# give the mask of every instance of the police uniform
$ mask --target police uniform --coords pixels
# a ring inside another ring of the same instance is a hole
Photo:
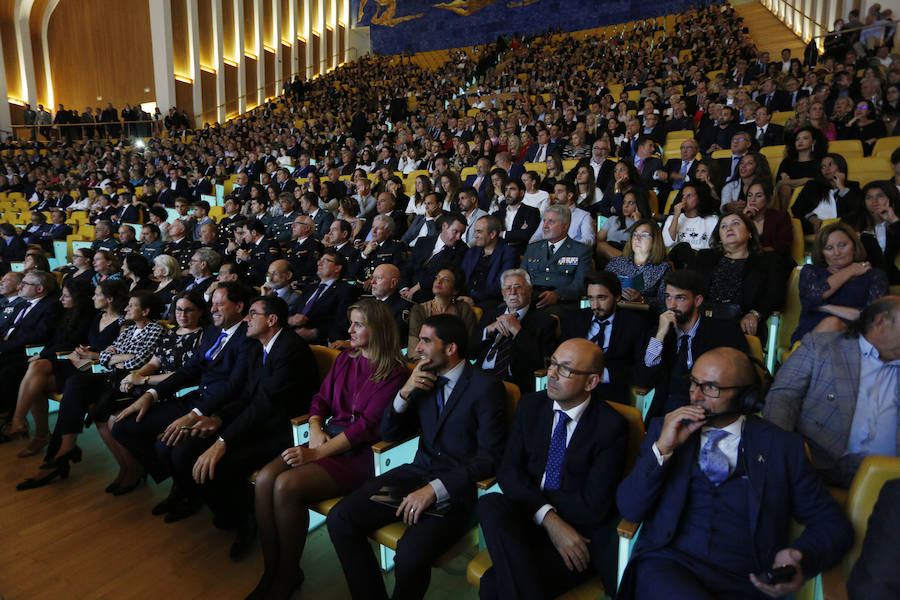
[[[386,240],[374,250],[366,257],[361,256],[361,264],[359,270],[359,278],[363,280],[368,280],[372,275],[376,267],[382,264],[391,264],[400,268],[403,262],[403,251],[404,247],[403,243],[395,240]]]
[[[313,236],[310,236],[301,242],[295,241],[285,252],[285,257],[291,265],[294,278],[300,286],[304,285],[314,280],[317,280],[317,263],[322,254],[324,247],[322,243]]]
[[[229,230],[229,226],[236,222],[236,221],[241,220],[245,217],[239,213],[232,216],[226,216],[221,219],[218,224],[218,237],[223,240],[228,238]]]
[[[555,291],[561,303],[576,302],[583,293],[585,276],[593,268],[592,251],[590,247],[566,237],[556,251],[550,257],[550,243],[548,239],[528,244],[520,267],[528,272],[536,293],[548,290]]]
[[[248,265],[248,275],[253,285],[261,285],[265,280],[268,267],[273,261],[281,258],[282,254],[279,246],[276,242],[266,237],[262,237],[258,243],[245,244],[242,248],[249,252],[249,257],[246,261]]]
[[[396,292],[382,301],[388,305],[392,313],[400,335],[401,345],[405,344],[408,337],[409,321],[410,311],[413,304],[406,300]]]
[[[147,259],[151,264],[154,258],[162,253],[163,247],[163,241],[157,240],[150,243],[144,243],[140,245],[139,253]]]
[[[196,247],[195,242],[187,237],[185,237],[179,242],[170,241],[164,244],[162,253],[173,257],[178,262],[179,268],[183,271],[188,269],[190,260]]]
[[[269,226],[269,235],[278,242],[283,243],[290,243],[292,235],[292,229],[293,223],[299,213],[294,211],[289,214],[275,217]]]

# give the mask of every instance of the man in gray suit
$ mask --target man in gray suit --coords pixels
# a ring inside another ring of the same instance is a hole
[[[568,231],[571,219],[571,210],[564,205],[554,204],[546,209],[543,218],[542,232],[544,240],[531,243],[527,247],[520,267],[527,271],[533,284],[537,300],[535,306],[540,309],[547,308],[550,312],[559,313],[567,309],[572,308],[583,292],[585,275],[593,269],[592,248],[568,238]]]
[[[301,299],[301,295],[292,289],[291,282],[293,275],[291,264],[287,260],[279,259],[272,262],[267,269],[266,277],[266,281],[261,288],[262,295],[276,295],[281,298],[287,303],[290,314],[297,312],[303,307],[300,303]]]
[[[885,296],[863,310],[859,320],[851,325],[848,333],[810,333],[804,337],[800,346],[782,366],[766,398],[763,417],[785,429],[799,433],[808,444],[814,466],[828,484],[847,488],[866,454],[900,456],[900,426],[898,420],[900,399],[900,296]]]

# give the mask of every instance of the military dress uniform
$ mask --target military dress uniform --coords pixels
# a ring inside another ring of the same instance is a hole
[[[585,275],[593,268],[592,249],[567,237],[555,252],[551,252],[551,243],[547,240],[532,243],[526,248],[521,267],[529,273],[536,294],[548,290],[553,291],[557,294],[560,303],[574,303],[583,295]]]
[[[125,256],[132,253],[140,253],[141,248],[141,244],[134,240],[126,243],[118,243],[114,251],[115,256],[120,260],[120,262],[124,260]]]
[[[196,248],[196,243],[188,237],[184,237],[180,242],[169,241],[164,244],[162,254],[171,255],[178,263],[179,267],[182,271],[186,271],[189,266],[189,262]]]
[[[359,270],[359,279],[364,280],[370,279],[376,267],[382,264],[391,264],[400,268],[403,262],[403,257],[404,243],[394,240],[387,240],[370,253],[368,257],[361,257],[361,261]]]
[[[276,241],[283,244],[290,244],[292,236],[292,227],[295,220],[299,213],[294,210],[291,214],[274,217],[269,227],[269,235]]]
[[[266,278],[266,274],[268,267],[273,261],[281,258],[282,254],[279,245],[274,241],[266,237],[262,237],[258,243],[245,244],[241,247],[249,252],[249,257],[246,261],[248,265],[248,275],[254,286],[262,285]]]
[[[160,239],[150,243],[144,243],[140,245],[139,253],[147,259],[152,264],[154,258],[162,253],[163,247],[163,243]]]
[[[297,283],[297,287],[301,287],[317,279],[317,263],[322,254],[324,247],[322,243],[313,236],[310,236],[302,241],[295,241],[285,252],[285,257],[290,264],[294,278]]]

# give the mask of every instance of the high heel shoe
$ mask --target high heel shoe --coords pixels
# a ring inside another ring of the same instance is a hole
[[[41,477],[32,478],[28,478],[18,484],[15,488],[20,491],[32,489],[45,486],[58,476],[61,479],[68,479],[70,472],[70,464],[67,462],[61,462]]]
[[[63,454],[50,459],[49,461],[45,461],[40,467],[42,469],[53,469],[58,464],[62,462],[68,462],[77,463],[82,460],[82,451],[80,447],[75,446],[67,452]]]
[[[29,439],[29,428],[27,423],[24,428],[18,429],[12,429],[16,424],[11,420],[0,432],[0,443],[4,443],[22,439]]]
[[[142,483],[146,482],[147,477],[147,473],[143,472],[139,477],[134,480],[134,482],[127,485],[117,485],[115,489],[111,492],[113,496],[120,496],[128,493],[134,490]]]
[[[26,446],[26,447],[17,454],[17,458],[26,458],[39,454],[49,442],[50,437],[49,435],[39,436],[36,435]]]

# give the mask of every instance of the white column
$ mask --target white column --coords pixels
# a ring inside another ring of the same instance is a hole
[[[265,51],[263,45],[264,38],[263,9],[262,0],[254,0],[254,35],[255,47],[251,51],[257,56],[256,69],[256,104],[260,105],[264,103],[265,97]],[[253,95],[253,90],[248,90],[249,94]]]
[[[234,29],[236,58],[238,65],[238,113],[242,113],[246,112],[246,96],[247,92],[246,81],[246,65],[244,53],[244,39],[243,35],[244,27],[244,21],[243,4],[242,0],[233,0],[234,6]]]
[[[316,29],[320,32],[319,47],[319,61],[316,67],[320,74],[324,74],[328,54],[327,47],[327,39],[325,26],[326,10],[325,2],[321,0],[317,0],[321,2],[318,12],[318,17],[316,25]]]
[[[203,106],[200,58],[199,25],[198,0],[186,0],[186,7],[188,31],[190,76],[193,82],[192,89],[192,97],[194,120],[195,127],[201,127],[203,122],[202,115]]]
[[[330,65],[333,68],[337,67],[339,60],[339,47],[338,14],[338,0],[330,0],[331,5],[330,18],[333,31],[332,49],[331,50],[333,56]]]
[[[282,62],[284,59],[282,45],[281,41],[282,21],[281,0],[271,0],[272,4],[272,21],[273,46],[275,51],[274,62],[275,94],[280,95],[283,88],[282,75],[283,71]]]
[[[152,51],[153,55],[153,66],[156,97],[156,102],[163,114],[176,104],[174,71],[174,61],[172,35],[171,0],[149,0]]]
[[[212,32],[214,43],[214,63],[212,66],[216,71],[216,111],[215,120],[222,124],[226,119],[227,115],[225,107],[226,98],[225,83],[224,40],[224,21],[222,7],[222,0],[210,0],[211,5],[212,23]]]
[[[823,0],[823,25],[830,31],[833,26],[834,20],[839,17],[836,12],[836,0]]]
[[[344,48],[344,58],[345,62],[350,62],[351,58],[349,55],[350,41],[350,27],[349,4],[349,0],[340,0],[341,7],[340,12],[340,20],[343,21],[345,27]]]
[[[45,9],[42,17],[41,30],[41,35],[43,59],[44,71],[46,83],[46,88],[47,102],[51,105],[55,104],[53,87],[52,72],[50,66],[48,35],[49,21],[52,14],[59,3],[59,0],[50,0]],[[3,51],[0,51],[1,56]]]
[[[297,0],[290,0],[289,5],[289,11],[288,15],[290,36],[288,40],[291,45],[289,59],[291,63],[290,67],[291,79],[298,73],[299,67],[299,56],[297,38]]]
[[[0,99],[3,99],[0,102],[0,129],[8,131],[12,131],[11,114],[9,109],[7,80],[4,61],[0,60]],[[0,39],[0,56],[3,55],[2,39]],[[0,138],[4,137],[2,134]]]
[[[34,107],[38,104],[33,54],[29,24],[30,13],[33,5],[33,0],[16,0],[14,25],[19,64],[21,86],[23,99]],[[52,113],[55,107],[51,104],[45,107]]]
[[[312,30],[313,26],[312,19],[311,0],[300,0],[303,7],[302,37],[306,38],[305,51],[306,55],[305,59],[306,67],[305,79],[310,79],[314,72],[314,68],[312,64],[314,55],[312,45]]]

